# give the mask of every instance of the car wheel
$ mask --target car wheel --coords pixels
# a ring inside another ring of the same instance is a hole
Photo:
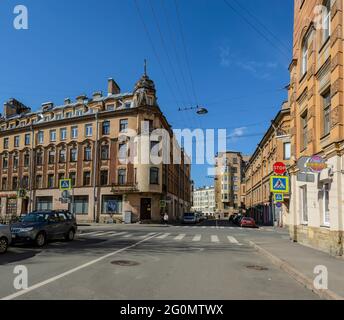
[[[2,254],[6,253],[8,246],[8,240],[6,238],[2,237],[0,240],[0,254]]]
[[[75,232],[74,229],[70,229],[68,233],[66,234],[65,239],[68,241],[73,241],[75,236]]]
[[[38,247],[43,247],[46,243],[46,236],[44,232],[41,232],[36,236],[35,243],[37,246]]]

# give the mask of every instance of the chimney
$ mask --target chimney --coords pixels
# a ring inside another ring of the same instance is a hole
[[[103,95],[102,91],[97,91],[99,92],[95,92],[93,93],[93,97],[94,101],[96,99],[100,99],[104,96]]]
[[[64,98],[64,104],[67,105],[71,104],[71,99],[70,98],[66,98],[65,100]]]
[[[108,96],[115,94],[119,94],[121,90],[120,89],[120,88],[116,82],[111,78],[109,78],[108,81]]]

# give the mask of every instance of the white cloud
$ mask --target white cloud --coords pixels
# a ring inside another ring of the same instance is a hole
[[[227,136],[228,140],[232,141],[232,142],[237,140],[237,138],[239,138],[243,136],[247,131],[247,127],[240,127],[236,128]]]

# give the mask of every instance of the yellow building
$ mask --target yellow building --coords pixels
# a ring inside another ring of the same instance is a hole
[[[242,210],[241,195],[241,185],[243,181],[243,171],[247,157],[243,156],[240,152],[228,151],[227,152],[218,154],[215,159],[216,166],[215,169],[215,208],[216,214],[222,218],[226,218],[234,214],[238,214]]]
[[[255,151],[249,161],[245,169],[245,205],[247,214],[255,219],[257,223],[264,225],[273,225],[274,223],[280,226],[284,226],[289,224],[289,195],[285,196],[282,208],[277,208],[273,199],[273,195],[270,191],[270,177],[274,175],[273,166],[276,162],[281,162],[285,164],[288,169],[291,155],[290,132],[290,109],[288,103],[284,103],[281,109],[271,123],[271,125],[258,145]]]
[[[171,138],[173,132],[157,103],[155,85],[145,73],[136,84],[133,93],[121,93],[119,87],[113,79],[108,80],[108,91],[105,96],[100,92],[95,92],[90,100],[82,94],[73,102],[69,99],[65,99],[64,105],[56,106],[50,102],[42,104],[41,109],[35,112],[13,98],[4,104],[4,116],[0,120],[0,184],[1,216],[9,216],[23,214],[31,210],[68,209],[76,213],[79,220],[92,221],[105,221],[111,216],[121,218],[125,212],[132,212],[133,221],[146,220],[160,220],[160,215],[166,211],[172,220],[180,218],[184,211],[190,210],[191,196],[190,164],[187,158],[177,144],[173,146],[179,150],[180,162],[175,162],[173,151],[163,147],[160,139],[152,136],[155,129],[164,129]],[[61,199],[62,195],[59,189],[59,180],[70,177],[73,189],[67,202]],[[154,151],[158,155],[162,154],[172,161],[153,164],[149,156],[146,162],[141,160]],[[131,144],[130,136],[131,132],[137,132],[137,141]]]
[[[335,255],[343,255],[344,223],[344,127],[343,96],[344,92],[343,75],[343,43],[344,27],[343,0],[295,0],[293,58],[290,68],[290,78],[289,97],[292,118],[291,123],[292,161],[291,173],[292,177],[292,194],[290,204],[291,217],[290,222],[290,234],[294,240],[320,249]],[[309,166],[316,161],[325,167],[319,174],[309,170]],[[314,160],[310,158],[315,155],[322,157]]]

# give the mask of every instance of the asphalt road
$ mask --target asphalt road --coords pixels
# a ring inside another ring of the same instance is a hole
[[[276,233],[266,229],[242,229],[231,226],[226,222],[210,221],[197,226],[126,225],[119,225],[80,227],[80,233],[74,242],[53,242],[43,249],[38,249],[29,245],[12,247],[7,254],[0,256],[0,299],[41,299],[45,300],[64,299],[135,299],[208,299],[212,300],[223,299],[319,299],[316,295],[296,282],[249,246],[248,241],[264,237],[273,241],[274,237],[288,237],[284,232]],[[13,284],[15,277],[14,268],[19,265],[27,267],[28,273],[28,290],[16,290]]]

